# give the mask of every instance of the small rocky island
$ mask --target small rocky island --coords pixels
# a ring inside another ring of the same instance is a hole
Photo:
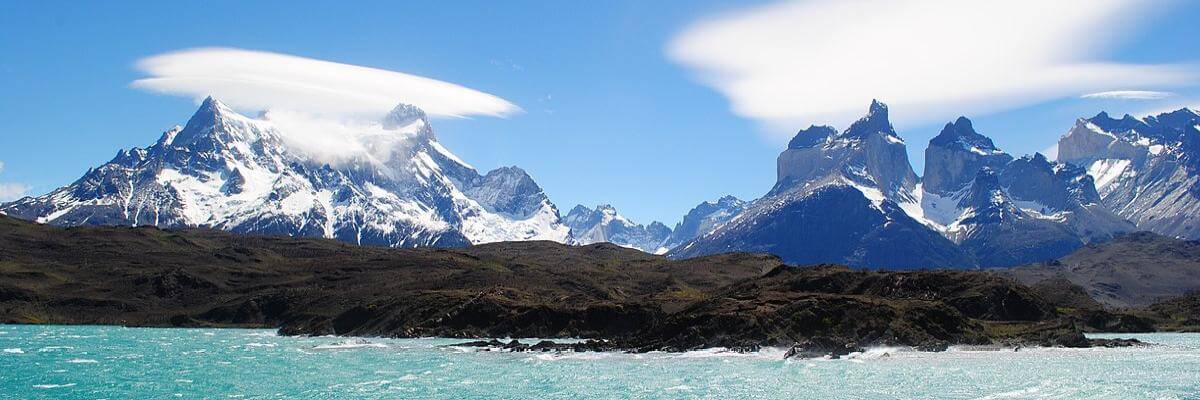
[[[471,345],[522,351],[562,350],[679,351],[717,347],[749,352],[766,346],[791,348],[790,355],[804,357],[845,354],[867,346],[894,345],[934,351],[958,344],[1018,346],[1118,346],[1133,342],[1086,339],[1086,331],[1151,331],[1159,329],[1195,329],[1196,296],[1172,299],[1143,308],[1116,310],[1094,305],[1080,288],[1063,279],[1027,285],[997,273],[975,270],[871,271],[835,265],[791,266],[770,255],[738,253],[674,260],[608,244],[569,246],[551,242],[507,242],[452,249],[395,249],[353,246],[331,240],[240,236],[219,231],[116,227],[53,227],[0,216],[0,322],[27,324],[103,324],[143,326],[278,328],[281,334],[380,337],[450,337],[476,340]],[[486,340],[504,337],[583,338],[583,342],[527,344]]]

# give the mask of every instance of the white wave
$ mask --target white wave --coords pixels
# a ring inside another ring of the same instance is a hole
[[[91,359],[74,358],[67,361],[67,363],[80,364],[90,364],[99,363],[97,360]]]
[[[537,354],[527,360],[547,361],[566,360],[600,360],[621,355],[621,353],[611,352],[548,352]]]
[[[861,352],[854,352],[844,357],[845,359],[862,361],[863,360],[873,360],[890,358],[902,352],[911,352],[916,351],[909,347],[871,347],[873,348],[868,348]]]
[[[691,391],[692,389],[690,386],[686,385],[676,385],[678,386],[674,386],[663,389],[668,392],[676,392],[681,391],[685,392],[687,391]]]
[[[51,389],[58,388],[71,387],[76,385],[76,383],[68,383],[64,384],[38,384],[32,385],[33,388],[44,389]]]
[[[372,348],[384,348],[389,347],[385,344],[381,343],[374,343],[367,341],[364,339],[356,339],[347,341],[316,345],[313,349],[325,350],[338,349]]]
[[[258,337],[277,337],[279,336],[277,332],[255,332],[251,333],[248,333],[243,336]]]
[[[70,350],[75,348],[71,346],[47,346],[39,349],[38,352],[49,352],[61,350]]]
[[[12,354],[22,354],[25,352],[20,348],[7,348],[3,349],[4,354],[5,353]]]
[[[1078,394],[1079,390],[1074,383],[1060,380],[1045,380],[1034,386],[987,395],[978,398],[978,400],[1019,399],[1034,398],[1049,398],[1053,399],[1062,398],[1072,398]]]

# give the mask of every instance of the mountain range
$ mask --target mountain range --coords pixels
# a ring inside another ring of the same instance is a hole
[[[623,217],[611,205],[577,206],[563,216],[529,174],[517,167],[503,167],[482,174],[438,143],[427,117],[417,107],[401,104],[376,123],[358,127],[353,136],[363,149],[333,159],[297,149],[291,125],[276,121],[270,112],[251,119],[208,97],[183,127],[171,128],[149,147],[119,151],[112,160],[85,173],[79,180],[46,194],[0,205],[0,214],[57,225],[149,225],[163,228],[204,227],[249,234],[332,238],[356,244],[399,247],[453,247],[500,241],[548,240],[571,244],[609,242],[678,259],[725,252],[768,252],[788,262],[804,264],[834,262],[857,266],[896,268],[948,267],[960,268],[1012,266],[1057,259],[1083,246],[1141,229],[1170,236],[1196,238],[1194,219],[1199,215],[1200,115],[1187,109],[1150,117],[1113,119],[1104,113],[1078,122],[1059,142],[1059,162],[1038,154],[1015,157],[1000,149],[965,117],[948,123],[926,146],[924,174],[917,176],[908,159],[906,145],[890,122],[887,105],[873,101],[866,115],[842,131],[830,126],[813,126],[798,132],[777,159],[777,183],[762,197],[748,202],[729,196],[698,204],[672,228],[657,220],[645,226]]]
[[[949,123],[927,144],[924,175],[917,177],[907,159],[906,144],[891,126],[886,105],[875,101],[866,115],[841,132],[829,126],[814,126],[799,132],[778,159],[777,183],[764,197],[754,201],[723,226],[672,249],[667,255],[680,258],[732,251],[759,251],[777,254],[790,263],[838,262],[858,266],[894,268],[1011,266],[1060,258],[1086,244],[1107,240],[1124,233],[1143,229],[1188,239],[1200,189],[1196,187],[1195,161],[1200,154],[1194,143],[1200,136],[1196,112],[1185,109],[1144,119],[1111,120],[1105,113],[1079,123],[1060,140],[1061,163],[1038,153],[1017,158],[1004,152],[963,117]]]

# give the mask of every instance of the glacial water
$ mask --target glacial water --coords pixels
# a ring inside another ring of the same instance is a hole
[[[1155,334],[1127,335],[1158,344],[1147,348],[1093,349],[953,350],[941,353],[927,353],[878,348],[841,360],[782,360],[782,349],[746,354],[709,350],[678,354],[566,353],[507,353],[441,346],[459,342],[452,339],[357,340],[332,337],[301,338],[276,336],[271,330],[215,329],[160,329],[81,326],[0,326],[0,399],[133,399],[186,398],[237,399],[404,399],[437,398],[639,399],[694,398],[887,399],[904,398],[957,399],[1200,399],[1200,334]]]

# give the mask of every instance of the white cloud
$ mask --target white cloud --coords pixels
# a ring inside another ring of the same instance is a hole
[[[22,197],[31,189],[26,185],[15,183],[10,183],[0,182],[0,202],[11,201]],[[0,162],[0,173],[3,173],[5,166],[4,162]]]
[[[4,202],[16,200],[25,196],[28,192],[30,188],[26,185],[15,183],[6,183],[0,182],[0,202]]]
[[[869,1],[811,1],[778,3],[723,15],[691,24],[668,44],[668,56],[694,71],[699,79],[729,98],[734,113],[789,132],[813,122],[843,124],[862,114],[872,98],[889,103],[899,124],[948,120],[957,115],[978,115],[1056,99],[1132,86],[1163,88],[1195,82],[1196,76],[1191,66],[1130,64],[1107,61],[1099,53],[1157,5],[1129,0],[1072,0],[1056,1],[875,0]]]
[[[1115,91],[1109,91],[1085,94],[1079,97],[1087,99],[1116,99],[1139,100],[1158,100],[1173,96],[1175,93],[1159,91],[1127,90],[1119,90]]]
[[[252,110],[284,109],[328,117],[349,118],[379,118],[400,102],[416,105],[432,116],[450,117],[489,116],[505,116],[521,110],[516,105],[497,96],[443,81],[392,71],[268,52],[226,48],[195,48],[157,55],[139,60],[136,66],[150,76],[133,82],[134,87],[167,94],[186,96],[198,99],[211,95],[234,108]]]
[[[406,151],[412,145],[416,127],[405,129],[387,130],[377,123],[361,122],[315,117],[302,113],[283,110],[271,110],[262,117],[271,123],[280,133],[291,149],[297,150],[322,162],[336,165],[355,160],[372,161],[378,163],[385,163],[392,159],[393,154]]]

